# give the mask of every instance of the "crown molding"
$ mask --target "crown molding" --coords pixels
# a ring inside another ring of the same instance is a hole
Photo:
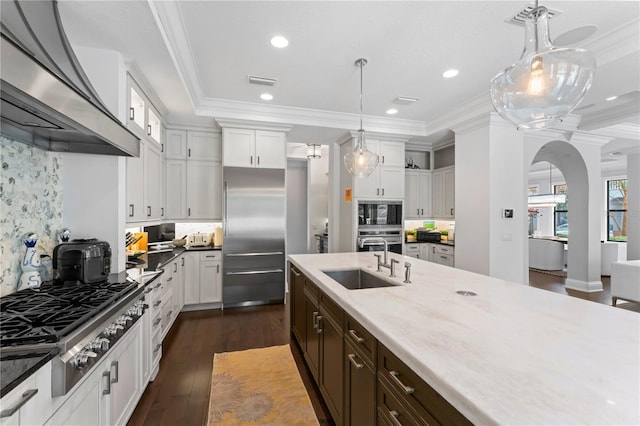
[[[604,65],[627,55],[640,51],[640,43],[637,41],[640,40],[640,18],[636,18],[604,34],[585,44],[584,48],[596,54],[598,66]]]
[[[300,125],[324,127],[351,130],[360,128],[360,116],[356,114],[282,106],[209,98],[207,98],[200,107],[196,108],[196,114],[242,120],[253,120],[277,123],[286,123],[292,125]],[[394,119],[372,116],[363,116],[363,126],[368,133],[374,132],[407,136],[426,136],[426,127],[424,122],[420,121]]]
[[[289,124],[278,124],[271,122],[267,122],[255,120],[249,120],[230,118],[215,118],[215,122],[222,128],[237,128],[257,130],[266,130],[284,132],[289,132],[293,126]]]
[[[428,132],[430,134],[449,129],[456,131],[455,129],[465,129],[469,123],[481,119],[487,119],[488,115],[494,110],[487,92],[472,98],[456,107],[452,110],[441,116],[429,121]],[[487,86],[490,84],[487,81]]]
[[[633,119],[637,120],[638,114],[640,111],[640,106],[635,102],[626,102],[611,108],[601,109],[590,113],[586,112],[582,117],[582,120],[579,126],[580,130],[589,131],[605,127],[610,127],[614,125],[617,125],[622,121]]]
[[[640,126],[630,123],[620,123],[612,126],[595,129],[589,133],[604,136],[608,136],[613,138],[628,139],[636,140],[640,142]]]
[[[185,31],[181,12],[179,2],[174,0],[148,0],[149,6],[165,44],[187,93],[187,95],[194,109],[202,102],[203,96],[203,92],[189,41]]]
[[[603,146],[615,138],[611,137],[598,135],[595,135],[590,133],[574,132],[570,138],[570,142],[572,142],[589,145],[599,146],[599,147]]]
[[[221,134],[221,129],[217,127],[213,124],[209,126],[202,125],[190,123],[171,123],[166,126],[166,130],[185,130],[192,131],[211,132]]]

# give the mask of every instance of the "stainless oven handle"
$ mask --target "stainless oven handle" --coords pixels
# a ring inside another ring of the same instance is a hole
[[[233,272],[227,272],[226,275],[249,275],[262,274],[277,273],[284,272],[283,269],[274,269],[270,270],[251,271]]]
[[[110,371],[106,371],[102,373],[102,379],[106,378],[106,387],[102,392],[103,395],[109,395],[111,392],[111,373]]]
[[[22,394],[21,398],[13,407],[0,411],[0,418],[9,417],[15,413],[30,400],[34,396],[38,393],[38,389],[29,389]]]
[[[117,361],[113,361],[110,368],[112,372],[113,371],[115,367],[115,371],[111,378],[111,383],[118,383],[119,379],[119,362]]]
[[[238,253],[226,254],[227,257],[240,257],[261,256],[280,255],[284,254],[283,252],[279,251],[277,252],[266,252],[246,253]]]
[[[224,182],[223,191],[223,220],[224,236],[227,236],[228,220],[227,208],[228,186],[228,182],[226,181]]]

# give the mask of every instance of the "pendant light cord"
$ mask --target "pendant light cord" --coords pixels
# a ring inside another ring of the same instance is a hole
[[[359,62],[360,68],[360,130],[363,130],[363,122],[362,118],[363,110],[363,72],[364,60],[360,58]]]

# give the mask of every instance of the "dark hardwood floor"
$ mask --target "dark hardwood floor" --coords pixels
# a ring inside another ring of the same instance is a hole
[[[213,358],[215,353],[235,351],[290,343],[288,305],[270,305],[270,306],[186,312],[180,314],[164,342],[160,369],[155,381],[149,384],[128,424],[132,426],[152,426],[204,425],[207,420],[208,407]],[[302,360],[302,353],[294,342],[291,346],[293,355],[319,421],[323,425],[333,424],[328,410],[320,398],[320,394]]]
[[[131,426],[150,426],[205,425],[207,418],[210,384],[213,357],[216,352],[234,351],[290,343],[288,305],[269,305],[271,306],[190,312],[181,313],[164,343],[160,370],[154,382],[150,383],[129,422]],[[610,282],[609,277],[602,277],[604,291],[595,293],[585,293],[564,289],[564,278],[542,273],[530,272],[530,285],[539,288],[600,303],[611,305]],[[302,360],[302,354],[297,344],[292,343],[292,352],[318,418],[322,425],[333,424],[327,408],[322,401],[318,390]],[[618,308],[640,312],[640,303],[621,303]]]

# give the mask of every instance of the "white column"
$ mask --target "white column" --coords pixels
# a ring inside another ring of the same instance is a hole
[[[627,155],[627,195],[628,199],[627,212],[627,233],[628,237],[627,248],[627,260],[640,260],[640,154],[636,153]]]

